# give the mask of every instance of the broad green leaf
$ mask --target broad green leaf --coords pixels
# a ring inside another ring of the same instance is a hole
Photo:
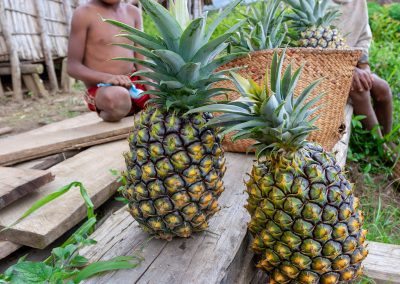
[[[172,51],[168,50],[155,50],[152,52],[156,55],[171,68],[172,73],[175,75],[179,72],[186,62],[184,60],[180,55]]]
[[[129,34],[119,34],[115,36],[118,37],[122,37],[127,39],[133,42],[134,43],[139,45],[147,49],[152,50],[164,49],[166,48],[164,45],[153,42],[141,37],[135,35]]]
[[[204,18],[199,18],[192,21],[189,25],[184,31],[180,40],[180,53],[185,60],[188,61],[192,58],[201,46],[203,46],[203,36],[204,32],[205,24]]]
[[[47,282],[50,278],[54,269],[50,266],[49,266],[42,262],[23,261],[16,264],[12,266],[11,272],[10,283],[15,284],[42,284]]]
[[[182,28],[178,22],[163,6],[159,4],[155,1],[149,0],[139,0],[146,12],[154,22],[158,30],[162,36],[167,45],[169,50],[176,51],[176,53],[179,49],[179,40],[181,36],[182,32]]]

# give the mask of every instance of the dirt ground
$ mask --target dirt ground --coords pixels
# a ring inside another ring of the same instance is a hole
[[[26,96],[21,104],[14,101],[9,97],[0,97],[0,128],[5,127],[9,127],[13,128],[13,132],[9,134],[14,134],[37,128],[41,126],[79,115],[88,111],[85,103],[83,99],[83,91],[78,89],[73,91],[72,93],[61,93],[45,98],[38,98]]]

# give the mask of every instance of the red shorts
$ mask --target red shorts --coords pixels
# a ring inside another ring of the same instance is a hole
[[[89,109],[89,110],[99,112],[101,111],[96,108],[95,101],[95,97],[97,93],[97,92],[100,87],[94,86],[88,88],[84,97],[85,101],[86,102]],[[137,99],[135,99],[131,98],[132,103],[132,107],[128,115],[128,116],[138,112],[144,108],[145,104],[149,98],[149,95],[145,95]],[[135,87],[142,90],[146,90],[146,86],[139,84],[135,84]],[[130,81],[134,82],[140,78],[136,76],[132,76]]]

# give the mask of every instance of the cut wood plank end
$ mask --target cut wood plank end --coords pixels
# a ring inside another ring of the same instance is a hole
[[[36,190],[42,186],[54,180],[54,176],[49,171],[45,171],[28,169],[21,169],[5,167],[0,167],[0,209],[5,207],[16,201],[26,195]]]
[[[3,135],[11,133],[14,129],[10,127],[3,127],[1,128],[0,129],[0,135]]]
[[[80,181],[85,187],[96,208],[113,196],[120,185],[116,180],[109,170],[113,169],[120,171],[125,169],[125,164],[122,153],[128,150],[128,143],[125,141],[118,141],[90,148],[65,161],[58,164],[50,169],[56,177],[54,181],[40,188],[40,189],[10,205],[0,211],[0,227],[8,226],[16,220],[37,200],[74,181]],[[62,196],[46,205],[10,229],[5,231],[0,234],[0,239],[9,241],[41,249],[47,246],[86,217],[86,207],[78,189],[74,188]]]
[[[7,241],[0,241],[0,260],[3,259],[8,256],[12,253],[19,249],[21,247],[22,247],[21,245],[17,244]]]

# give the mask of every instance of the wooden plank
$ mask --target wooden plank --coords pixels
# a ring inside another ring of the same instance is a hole
[[[27,135],[26,133],[5,138],[0,140],[0,165],[11,165],[16,163],[33,159],[65,151],[104,143],[122,139],[128,136],[133,124],[133,117],[128,117],[117,123],[100,122],[85,126],[72,128],[64,130],[39,134],[33,134]]]
[[[207,232],[199,233],[188,239],[176,238],[170,242],[154,239],[149,239],[149,235],[143,232],[125,209],[121,209],[113,215],[91,236],[98,241],[96,245],[82,249],[82,254],[92,261],[105,260],[116,256],[133,254],[135,249],[145,243],[142,253],[144,261],[140,266],[134,269],[115,272],[87,281],[86,283],[156,283],[160,284],[167,283],[228,283],[237,276],[237,267],[242,266],[246,259],[245,257],[236,257],[236,253],[242,245],[246,235],[246,229],[249,216],[244,206],[247,197],[244,191],[244,179],[247,172],[251,169],[253,157],[242,154],[227,153],[227,170],[224,180],[226,188],[219,201],[223,209],[210,220],[210,226]]]
[[[15,251],[21,247],[21,245],[13,243],[14,242],[4,241],[0,241],[0,260],[8,256]]]
[[[351,123],[353,111],[353,107],[349,104],[347,104],[345,110],[345,132],[341,139],[334,147],[332,151],[334,153],[336,153],[336,159],[339,165],[340,165],[343,169],[346,163],[348,149],[351,132]]]
[[[368,242],[369,254],[364,262],[364,271],[366,275],[374,279],[379,283],[400,283],[400,246],[396,245],[386,244],[374,242]]]
[[[79,150],[69,150],[71,151],[67,151],[42,158],[37,159],[15,165],[12,167],[24,169],[29,169],[46,170],[55,165],[65,160],[74,156],[80,152]]]
[[[122,170],[126,167],[121,153],[129,149],[127,141],[119,141],[111,143],[93,147],[51,168],[51,171],[56,177],[54,181],[42,187],[38,190],[5,208],[0,211],[0,227],[4,227],[13,223],[26,210],[37,200],[74,181],[82,182],[89,194],[96,208],[103,203],[115,193],[118,186],[115,177],[108,171],[111,169]],[[44,248],[86,217],[86,208],[78,189],[73,189],[58,199],[46,205],[12,228],[0,233],[0,239],[37,248]]]
[[[48,171],[37,170],[27,169],[21,169],[6,167],[0,167],[0,209],[5,207],[24,196],[30,193],[53,180],[54,180],[54,176]]]
[[[10,133],[13,131],[13,128],[9,127],[4,127],[0,128],[0,135],[2,135]]]

